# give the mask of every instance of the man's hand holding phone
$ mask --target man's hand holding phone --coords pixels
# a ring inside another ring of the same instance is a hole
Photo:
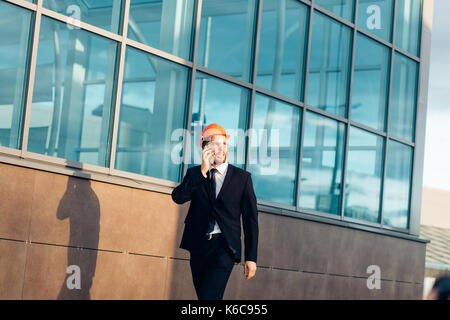
[[[201,171],[204,177],[206,177],[207,173],[211,166],[214,162],[215,151],[211,142],[210,142],[203,148],[202,152],[202,156]]]

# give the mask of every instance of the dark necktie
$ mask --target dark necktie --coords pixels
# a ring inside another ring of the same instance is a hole
[[[215,174],[218,170],[214,168],[213,167],[210,171],[210,179],[211,185],[212,199],[215,200],[216,198],[216,185]],[[209,233],[211,233],[214,229],[215,223],[215,219],[211,216],[209,223],[208,232]]]

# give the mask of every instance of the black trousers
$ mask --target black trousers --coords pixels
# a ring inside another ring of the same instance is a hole
[[[205,240],[201,252],[191,252],[190,261],[193,283],[199,300],[222,300],[228,280],[234,266],[235,261],[231,254],[223,237],[217,237],[210,240]]]

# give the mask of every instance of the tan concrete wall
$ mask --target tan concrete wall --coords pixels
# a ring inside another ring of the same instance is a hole
[[[170,195],[125,187],[0,163],[0,299],[195,299],[187,252],[178,248],[183,228],[183,223],[189,204],[178,206],[171,201]],[[260,213],[259,267],[255,279],[244,281],[242,264],[235,266],[225,294],[226,299],[418,299],[422,296],[424,269],[425,244],[342,227],[283,216]],[[68,290],[66,284],[66,270],[68,265],[78,265],[81,270],[81,289]],[[381,270],[381,290],[368,290],[366,268],[370,265],[379,265]]]
[[[446,190],[432,188],[428,187],[424,187],[422,191],[422,205],[421,224],[426,225],[434,226],[444,228],[450,228],[450,191]]]

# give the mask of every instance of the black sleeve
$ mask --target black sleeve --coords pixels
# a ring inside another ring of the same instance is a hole
[[[251,174],[248,173],[244,189],[244,192],[241,199],[241,207],[243,226],[244,233],[245,255],[245,261],[252,261],[256,263],[257,259],[258,239],[259,230],[258,225],[258,216],[256,196],[255,195],[252,182]]]
[[[201,166],[197,166],[188,169],[184,178],[181,184],[174,188],[171,195],[174,202],[178,204],[182,204],[186,202],[191,200],[191,196],[194,191],[203,183],[207,182],[208,180],[201,172]]]

